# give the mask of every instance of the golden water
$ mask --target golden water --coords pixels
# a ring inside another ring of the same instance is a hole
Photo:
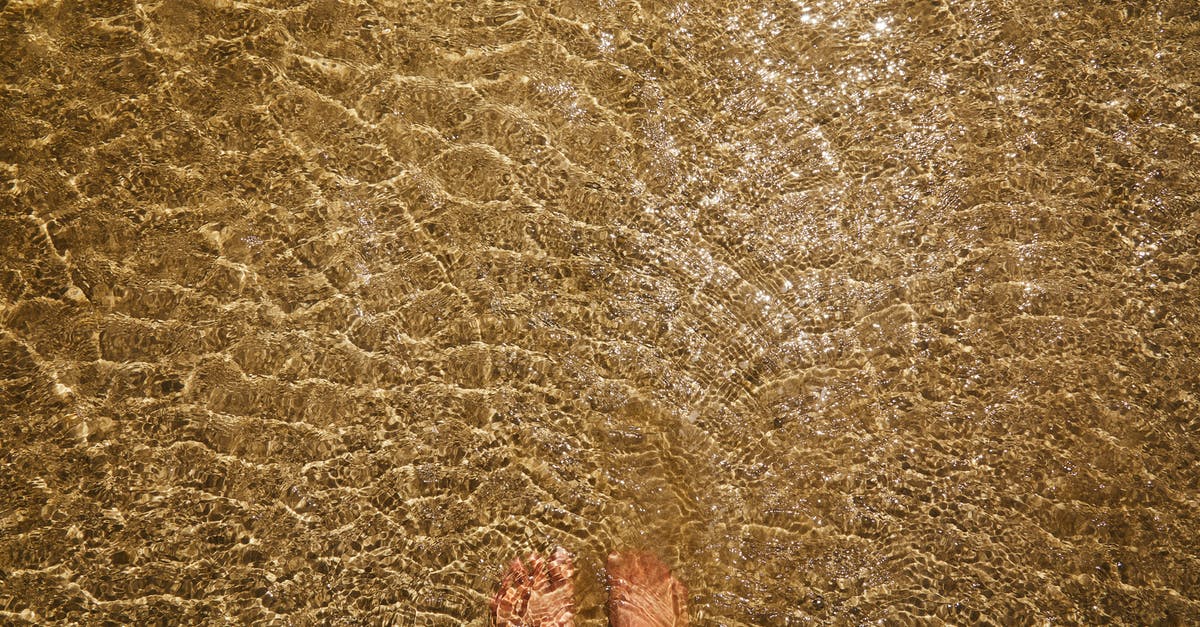
[[[561,544],[578,556],[583,624],[603,624],[603,555],[616,546],[654,549],[689,587],[693,618],[702,625],[937,623],[1200,623],[1200,278],[1200,7],[1195,2],[847,1],[457,1],[9,0],[0,13],[0,623],[478,624],[505,560]]]

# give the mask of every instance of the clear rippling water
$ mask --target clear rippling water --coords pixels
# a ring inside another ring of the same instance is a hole
[[[486,600],[506,559],[561,543],[577,556],[582,624],[603,623],[603,555],[614,546],[653,548],[688,585],[694,621],[714,625],[910,623],[1183,624],[1200,622],[1200,307],[1200,6],[1193,2],[843,1],[454,1],[9,0],[0,13],[0,623],[484,624]]]

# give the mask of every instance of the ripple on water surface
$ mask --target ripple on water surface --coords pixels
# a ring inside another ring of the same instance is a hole
[[[688,588],[698,623],[773,625],[897,621],[1181,624],[1199,622],[1198,332],[1200,15],[1194,3],[1066,2],[1049,9],[1010,2],[396,2],[165,0],[149,3],[0,1],[0,443],[0,623],[213,622],[484,624],[488,595],[511,557],[561,544],[577,556],[581,618],[603,619],[603,556],[620,545],[656,549]]]

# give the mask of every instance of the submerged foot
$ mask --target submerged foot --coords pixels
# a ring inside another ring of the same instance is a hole
[[[539,554],[532,554],[525,560],[516,559],[508,567],[502,577],[500,587],[490,603],[490,624],[499,627],[569,627],[574,625],[574,589],[573,582],[574,566],[570,556],[565,549],[558,547],[549,560]]]
[[[609,604],[609,622],[614,627],[662,627],[687,626],[689,622],[686,606],[686,590],[681,582],[674,578],[665,564],[652,554],[643,552],[610,553],[607,563],[607,574],[610,591]]]

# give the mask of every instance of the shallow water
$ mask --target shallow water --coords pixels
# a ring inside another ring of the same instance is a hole
[[[528,2],[10,0],[0,16],[0,623],[203,622],[478,624],[505,560],[561,543],[578,556],[583,624],[603,624],[603,555],[616,546],[657,550],[688,586],[693,617],[701,624],[764,625],[873,622],[1182,624],[1200,622],[1200,280],[1200,9],[1195,3],[958,1]]]

